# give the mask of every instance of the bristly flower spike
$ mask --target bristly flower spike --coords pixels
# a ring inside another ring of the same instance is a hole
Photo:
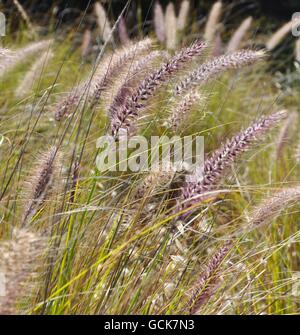
[[[120,130],[130,133],[130,129],[134,124],[139,115],[139,112],[144,106],[145,101],[152,97],[157,89],[169,78],[181,69],[182,69],[183,65],[191,61],[195,57],[201,54],[206,47],[206,43],[199,41],[197,41],[189,47],[182,50],[161,66],[162,67],[148,76],[141,82],[139,86],[115,114],[114,118],[111,122],[111,131],[113,136],[117,138]]]

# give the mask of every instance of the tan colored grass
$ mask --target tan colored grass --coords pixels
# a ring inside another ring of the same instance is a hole
[[[37,235],[25,229],[18,229],[14,228],[11,239],[0,242],[0,251],[1,255],[0,260],[0,271],[2,282],[0,283],[2,291],[0,295],[0,315],[20,314],[23,311],[17,305],[20,300],[30,293],[28,280],[32,279],[41,264],[40,263],[40,257],[44,251],[45,245],[43,239]]]
[[[110,22],[106,12],[104,8],[100,2],[96,2],[94,6],[94,8],[97,19],[98,26],[100,30],[100,35],[104,42],[106,42],[110,40],[113,41],[113,36],[112,38],[111,33],[112,31]]]
[[[274,49],[281,43],[285,36],[289,33],[291,34],[292,32],[292,28],[299,22],[300,18],[298,18],[298,19],[294,21],[292,20],[288,22],[283,25],[271,35],[271,37],[267,40],[266,44],[266,48],[270,51]]]
[[[218,1],[213,4],[213,5],[208,16],[207,22],[206,22],[204,34],[204,38],[207,42],[211,42],[214,39],[215,35],[221,15],[222,9],[222,1]]]
[[[256,228],[268,223],[280,215],[280,213],[286,210],[295,204],[299,203],[300,197],[300,186],[294,186],[296,187],[285,188],[268,197],[264,200],[255,208],[250,216],[250,220],[249,220],[251,227],[249,228]]]
[[[241,45],[242,40],[247,33],[251,26],[252,21],[252,17],[251,16],[243,20],[243,21],[234,33],[231,38],[228,44],[227,48],[227,52],[233,52],[239,49]]]
[[[165,14],[165,21],[166,41],[166,45],[167,49],[171,50],[175,50],[177,46],[177,19],[176,17],[174,4],[171,1],[167,6]]]
[[[187,23],[190,6],[190,1],[188,0],[183,0],[181,3],[179,12],[177,20],[177,27],[178,31],[181,31],[185,29]]]
[[[18,98],[21,98],[25,96],[29,93],[31,92],[34,87],[34,83],[35,84],[40,80],[43,73],[49,61],[53,58],[54,54],[51,50],[48,50],[41,54],[41,55],[37,61],[33,63],[31,67],[27,72],[17,88],[16,89],[15,93]]]

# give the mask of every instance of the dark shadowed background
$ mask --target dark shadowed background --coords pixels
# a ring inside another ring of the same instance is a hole
[[[300,0],[235,0],[233,1],[223,0],[232,10],[232,15],[236,12],[242,15],[243,11],[254,16],[260,15],[265,15],[278,20],[285,20],[290,18],[292,13],[296,11],[300,11]],[[30,14],[32,18],[46,24],[50,12],[57,11],[57,15],[63,14],[65,22],[80,16],[84,10],[91,11],[93,6],[94,0],[89,1],[75,0],[58,0],[54,1],[40,0],[23,1],[19,0],[26,10]],[[136,8],[141,8],[141,14],[144,20],[151,18],[152,11],[148,12],[155,0],[130,0],[130,11],[136,12]],[[205,15],[215,0],[191,0],[191,6],[196,10],[199,17]],[[115,18],[123,7],[128,2],[125,0],[107,0],[101,1]],[[18,16],[12,0],[0,1],[1,9],[12,17]],[[161,5],[166,5],[170,0],[161,0]],[[181,0],[173,0],[178,7]]]

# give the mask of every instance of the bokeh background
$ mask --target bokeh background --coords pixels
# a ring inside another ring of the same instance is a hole
[[[236,0],[232,1],[228,0],[223,0],[223,3],[227,5],[228,11],[228,19],[234,19],[244,15],[252,15],[257,18],[263,15],[276,21],[285,20],[289,19],[293,13],[300,10],[300,0]],[[73,0],[63,1],[30,0],[32,1],[19,1],[35,21],[46,25],[49,19],[49,14],[54,11],[61,19],[63,23],[67,23],[74,22],[81,14],[85,9],[88,13],[92,11],[94,0],[90,1]],[[151,18],[152,12],[149,8],[153,6],[154,0],[131,0],[130,8],[128,13],[129,17],[132,12],[136,12],[137,8],[141,8],[143,18],[146,20]],[[195,13],[199,19],[205,16],[214,2],[214,0],[191,0],[191,7],[195,9]],[[109,12],[114,16],[118,15],[127,1],[123,0],[104,0],[102,3],[109,6]],[[0,1],[1,10],[14,19],[16,25],[18,14],[15,9],[11,0]],[[168,4],[169,0],[160,0],[161,4],[165,6]],[[173,1],[178,7],[181,1]]]

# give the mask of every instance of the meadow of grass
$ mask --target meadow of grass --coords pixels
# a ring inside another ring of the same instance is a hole
[[[159,44],[153,31],[148,38],[133,38],[121,47],[116,39],[111,43],[112,30],[106,33],[104,44],[86,58],[73,42],[77,33],[76,26],[61,38],[50,32],[44,39],[30,33],[30,26],[5,36],[0,55],[0,271],[7,293],[0,296],[0,314],[298,314],[300,305],[299,165],[300,159],[299,139],[297,130],[299,98],[296,86],[284,91],[276,79],[269,53],[256,52],[252,55],[235,53],[233,59],[222,59],[222,55],[214,55],[213,40],[215,33],[206,28],[206,48],[184,58],[180,51],[187,47],[193,48],[199,41],[184,39],[166,50],[163,43]],[[118,137],[121,129],[131,135],[132,131],[145,136],[171,134],[204,136],[208,180],[194,180],[191,185],[185,182],[186,171],[171,173],[98,171],[96,164],[98,138],[106,133]],[[173,94],[177,84],[183,88],[184,79],[198,69],[197,75],[189,78],[193,85],[186,90],[196,99],[184,110],[174,108],[188,97],[183,93]],[[181,127],[172,127],[168,121],[174,110]],[[31,42],[36,50],[27,55],[24,50]],[[134,97],[140,98],[144,106],[135,105]],[[119,101],[113,99],[124,88]],[[121,116],[127,121],[120,124]],[[46,41],[37,47],[40,40]]]

